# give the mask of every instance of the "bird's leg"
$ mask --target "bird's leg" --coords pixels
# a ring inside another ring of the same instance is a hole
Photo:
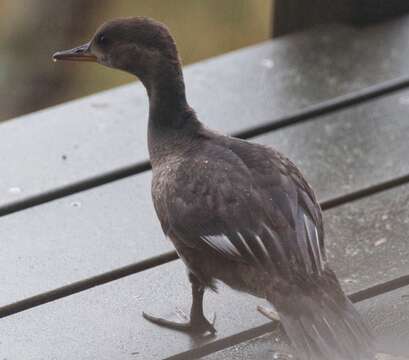
[[[203,304],[204,288],[193,274],[189,274],[192,287],[192,303],[190,315],[190,321],[186,322],[178,322],[153,316],[143,312],[144,318],[155,324],[172,329],[194,334],[203,334],[207,332],[213,334],[216,332],[214,325],[215,317],[211,324],[204,315],[203,310]]]
[[[217,331],[214,329],[215,316],[213,316],[212,324],[207,320],[203,312],[203,300],[205,288],[198,283],[196,278],[192,283],[192,304],[190,316],[190,321],[192,328],[196,329],[200,332],[204,332],[208,331],[213,334]]]

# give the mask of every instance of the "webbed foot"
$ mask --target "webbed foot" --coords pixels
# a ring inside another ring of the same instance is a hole
[[[208,333],[208,332],[213,335],[217,332],[214,326],[216,317],[214,313],[212,322],[210,322],[203,316],[199,314],[190,318],[178,311],[179,314],[187,320],[185,321],[175,321],[164,318],[154,316],[143,312],[143,317],[147,320],[157,325],[171,329],[188,333],[195,335],[202,335]]]

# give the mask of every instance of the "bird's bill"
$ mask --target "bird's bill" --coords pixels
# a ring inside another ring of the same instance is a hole
[[[87,43],[86,44],[76,47],[72,49],[56,52],[52,57],[54,61],[78,61],[94,62],[98,61],[95,55],[91,53],[90,49],[90,45],[91,44]]]

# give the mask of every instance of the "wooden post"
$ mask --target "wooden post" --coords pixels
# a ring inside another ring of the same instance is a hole
[[[352,23],[358,25],[365,25],[373,22],[385,20],[390,17],[402,14],[409,12],[409,0],[307,0],[274,0],[273,13],[273,37],[278,36],[297,31],[319,24],[331,22],[337,22]]]
[[[307,28],[313,25],[329,22],[345,22],[350,21],[356,11],[356,6],[357,0],[275,0],[273,14],[273,36],[278,36]]]
[[[402,15],[409,12],[409,0],[360,0],[360,12],[359,16],[362,20],[361,21],[358,17],[357,22],[365,24],[384,20],[395,16]]]

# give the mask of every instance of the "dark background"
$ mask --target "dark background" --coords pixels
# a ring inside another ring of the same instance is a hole
[[[153,17],[167,24],[176,38],[183,61],[187,64],[264,40],[270,37],[272,0],[168,0],[66,0],[62,1],[50,0],[0,0],[0,121],[8,119],[135,80],[125,73],[110,70],[94,64],[54,64],[51,60],[51,56],[54,51],[73,47],[89,40],[95,30],[102,22],[115,17],[141,15]]]

